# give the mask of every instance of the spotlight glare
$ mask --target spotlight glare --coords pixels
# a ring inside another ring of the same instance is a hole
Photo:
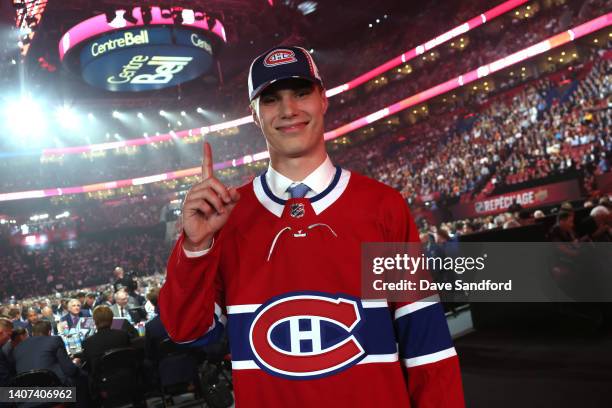
[[[13,133],[27,136],[40,137],[46,128],[46,122],[44,112],[38,103],[29,97],[23,97],[5,108],[5,120],[9,128]]]
[[[167,113],[163,110],[160,110],[159,113],[160,116],[165,116],[166,114]]]
[[[144,117],[143,113],[142,112],[138,112],[137,116],[139,119],[143,119]]]
[[[119,118],[119,114],[120,115],[118,111],[113,111],[112,113],[112,117],[115,118]]]
[[[91,113],[87,113],[89,114],[87,115],[89,120],[94,120],[95,117],[94,117],[93,113],[89,112]]]
[[[56,117],[61,127],[69,129],[74,129],[78,128],[80,122],[78,117],[74,111],[70,107],[66,106],[60,106],[56,111]]]
[[[182,111],[180,112],[181,116],[186,117],[187,115],[185,111]]]

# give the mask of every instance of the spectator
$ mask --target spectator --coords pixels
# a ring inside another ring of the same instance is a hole
[[[57,336],[51,336],[51,326],[49,322],[44,319],[33,324],[33,336],[27,338],[18,345],[14,350],[14,354],[17,374],[23,373],[37,369],[48,369],[53,371],[64,385],[74,385],[80,370],[68,357],[65,346],[61,338]]]
[[[147,298],[154,307],[156,316],[145,325],[145,357],[155,364],[158,360],[158,347],[161,342],[166,339],[169,338],[166,330],[163,325],[159,316],[158,300],[159,292],[159,288],[155,288],[147,294]]]
[[[13,328],[13,323],[11,320],[4,318],[0,318],[0,387],[5,387],[9,385],[10,379],[15,375],[13,364],[10,363],[7,353],[5,351],[5,345],[9,344]]]
[[[52,333],[53,335],[57,335],[57,322],[54,315],[51,307],[47,306],[46,306],[41,310],[42,318],[42,319],[48,321],[51,325],[52,329]]]
[[[111,349],[130,346],[130,337],[125,331],[112,329],[111,326],[113,319],[113,313],[109,307],[101,305],[94,308],[93,317],[97,331],[95,334],[87,338],[83,343],[85,361],[90,372],[94,372],[99,359],[103,354]]]
[[[129,296],[126,290],[121,289],[116,292],[114,296],[115,304],[110,308],[113,314],[117,318],[125,318],[131,321],[132,320],[129,311],[129,307],[128,303],[129,299]]]
[[[61,322],[66,322],[68,329],[76,328],[76,327],[82,317],[87,317],[90,315],[85,312],[81,310],[81,304],[79,300],[73,297],[68,303],[68,311],[70,312],[60,319]]]
[[[574,214],[572,211],[562,210],[557,214],[557,222],[552,228],[549,233],[549,240],[555,242],[576,242],[577,240],[574,231]]]

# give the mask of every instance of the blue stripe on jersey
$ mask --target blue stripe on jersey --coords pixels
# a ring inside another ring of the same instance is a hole
[[[429,354],[444,350],[453,346],[452,341],[441,303],[437,303],[403,316],[395,321],[396,329],[399,341],[399,350],[400,358],[411,358]]]
[[[224,330],[224,325],[220,322],[218,317],[214,314],[215,323],[215,327],[209,331],[199,338],[190,342],[180,343],[181,346],[192,347],[196,348],[205,346],[211,344],[215,343],[221,340]]]
[[[391,315],[387,307],[381,308],[364,308],[361,322],[352,333],[363,348],[366,354],[392,354],[397,352],[396,340],[392,324]],[[228,322],[227,327],[233,361],[248,360],[255,360],[249,341],[249,331],[256,313],[234,313],[228,315]],[[321,321],[321,345],[323,349],[330,347],[345,339],[349,334],[341,327],[329,322]],[[272,340],[280,349],[289,351],[288,347],[290,336],[288,324],[284,325],[279,325],[271,331],[270,336]],[[309,320],[299,321],[299,331],[310,329]],[[303,347],[302,352],[312,351],[312,342],[300,342]]]

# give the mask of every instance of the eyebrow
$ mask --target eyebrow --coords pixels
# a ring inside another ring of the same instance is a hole
[[[305,90],[314,91],[316,85],[312,83],[305,83],[303,84],[296,84],[292,86],[285,86],[276,88],[272,85],[262,92],[260,96],[263,97],[277,94],[280,91],[287,90],[297,92]]]

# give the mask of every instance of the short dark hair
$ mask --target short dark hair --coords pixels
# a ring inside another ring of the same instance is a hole
[[[49,321],[45,320],[41,320],[33,324],[32,329],[32,334],[35,336],[45,336],[50,334],[51,330],[51,324]]]
[[[12,330],[11,337],[11,341],[15,341],[17,337],[21,336],[27,333],[26,329],[22,327],[17,327]]]
[[[11,308],[8,313],[9,318],[14,319],[21,315],[21,310],[18,308]]]

